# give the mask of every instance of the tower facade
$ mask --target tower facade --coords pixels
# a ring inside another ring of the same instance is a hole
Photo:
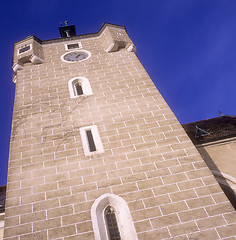
[[[14,44],[14,80],[16,87],[9,164],[4,239],[18,240],[35,239],[58,239],[62,240],[83,239],[102,239],[140,239],[214,239],[232,237],[236,235],[235,212],[216,181],[176,118],[158,91],[136,56],[134,45],[128,36],[124,27],[105,23],[98,33],[71,37],[68,32],[65,38],[42,41],[32,36]]]

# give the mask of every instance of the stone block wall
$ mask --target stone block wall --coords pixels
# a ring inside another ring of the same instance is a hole
[[[215,239],[232,237],[236,235],[235,212],[204,162],[146,72],[135,54],[123,48],[113,52],[106,52],[102,40],[103,32],[108,28],[114,31],[119,27],[108,24],[99,35],[76,39],[72,41],[81,41],[83,49],[91,52],[91,58],[77,63],[62,62],[60,56],[65,53],[64,41],[43,42],[44,63],[36,65],[28,63],[24,65],[22,70],[17,71],[17,78],[9,165],[4,240],[49,239],[68,240],[77,239],[94,239],[91,217],[91,206],[98,197],[106,193],[113,193],[123,198],[128,204],[139,240],[150,239]],[[88,156],[84,155],[79,128],[95,124],[100,134],[105,153]],[[94,95],[69,98],[68,81],[75,77],[86,77],[89,81]]]

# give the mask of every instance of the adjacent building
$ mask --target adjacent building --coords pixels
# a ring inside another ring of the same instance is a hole
[[[4,225],[5,207],[5,201],[6,195],[5,197],[6,193],[6,186],[0,186],[0,238],[1,240],[3,239]]]
[[[236,117],[234,116],[223,115],[220,117],[184,124],[183,126],[190,138],[205,161],[207,165],[215,177],[236,210]]]

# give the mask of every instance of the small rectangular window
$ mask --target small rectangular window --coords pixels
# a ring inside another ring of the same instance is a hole
[[[82,141],[83,148],[84,150],[84,154],[87,156],[99,153],[103,153],[104,151],[100,136],[96,125],[91,125],[93,126],[89,126],[80,128],[80,132]]]
[[[24,46],[18,49],[18,55],[28,51],[31,49],[31,45],[27,45],[25,46]]]
[[[76,42],[78,43],[65,44],[65,46],[66,50],[77,49],[82,48],[81,42]]]
[[[28,51],[30,48],[30,46],[26,46],[24,47],[19,49],[19,53],[22,53]]]
[[[69,49],[79,48],[79,44],[77,43],[73,44],[69,44],[66,46],[68,46],[68,50]]]

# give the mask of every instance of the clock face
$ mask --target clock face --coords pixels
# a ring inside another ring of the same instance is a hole
[[[62,61],[69,62],[77,62],[87,59],[89,57],[90,57],[91,54],[87,51],[72,51],[74,52],[69,52],[62,55],[61,57]]]

